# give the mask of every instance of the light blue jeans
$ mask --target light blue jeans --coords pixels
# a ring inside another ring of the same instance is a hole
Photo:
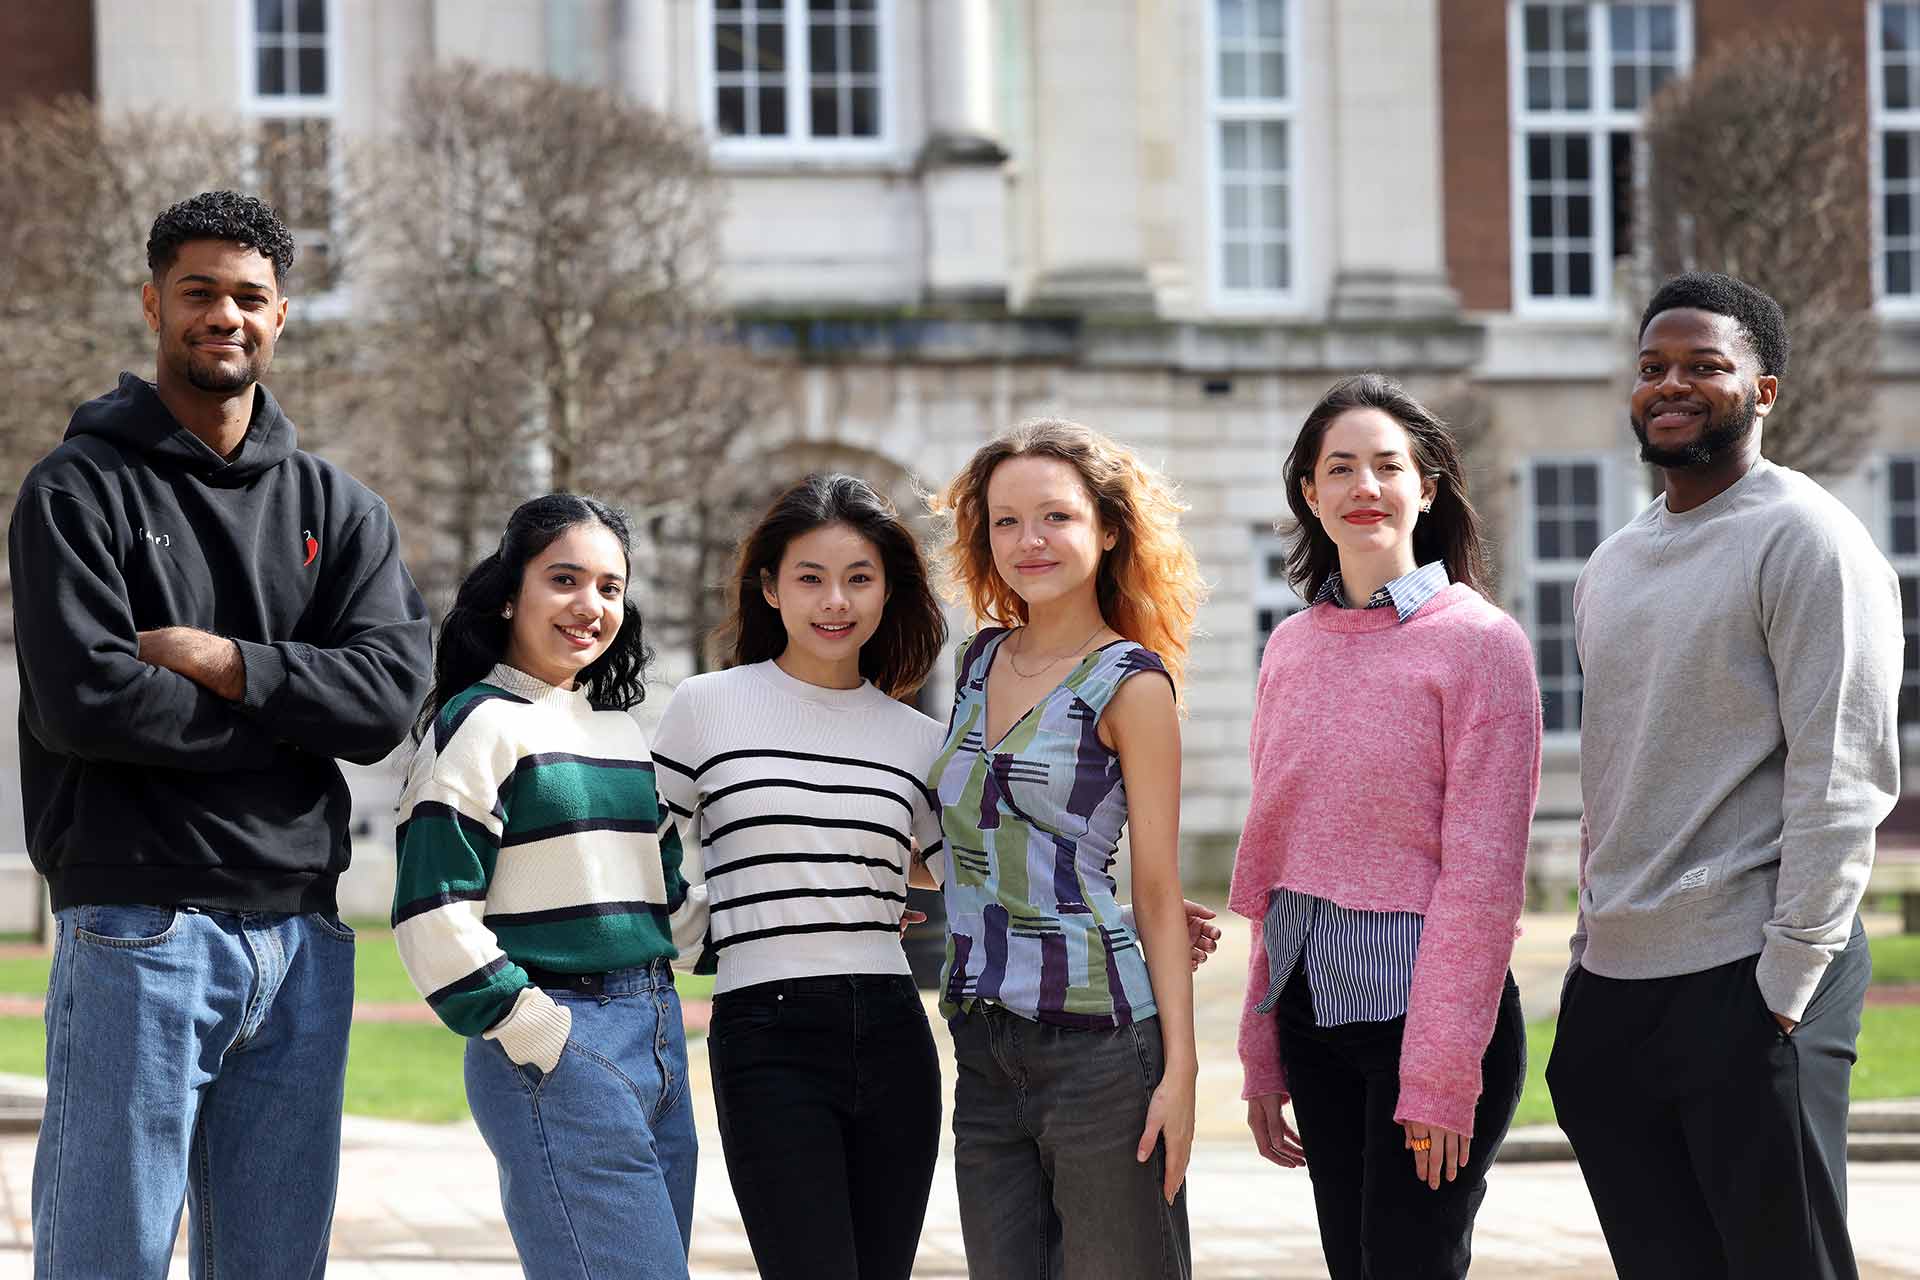
[[[341,1109],[354,980],[353,934],[333,918],[317,915],[239,914],[148,906],[80,906],[59,911],[46,1009],[48,1093],[32,1180],[35,1280],[108,1277],[160,1280],[167,1272],[184,1200],[190,1213],[190,1275],[316,1277],[324,1275],[337,1181]]]
[[[609,973],[599,994],[548,988],[572,1015],[571,1033],[553,1073],[513,1064],[496,1042],[475,1036],[466,1046],[465,1077],[470,1111],[497,1161],[503,1206],[524,1273],[531,1280],[686,1280],[697,1155],[681,1010],[666,961]]]

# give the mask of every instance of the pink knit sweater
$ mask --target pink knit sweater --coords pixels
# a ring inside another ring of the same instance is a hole
[[[1275,1017],[1253,1012],[1270,984],[1261,926],[1271,889],[1284,887],[1356,909],[1421,912],[1425,921],[1410,987],[1395,1118],[1470,1133],[1481,1084],[1480,1064],[1492,1031],[1524,896],[1524,865],[1540,767],[1541,716],[1531,648],[1517,624],[1471,589],[1456,582],[1403,624],[1392,609],[1356,610],[1321,604],[1285,620],[1272,634],[1262,660],[1251,736],[1252,802],[1236,855],[1229,906],[1254,922],[1249,988],[1238,1037],[1247,1097],[1286,1093]]]

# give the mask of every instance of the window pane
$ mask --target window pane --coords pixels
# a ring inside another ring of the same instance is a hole
[[[1249,246],[1243,243],[1230,243],[1224,246],[1224,283],[1230,289],[1248,289],[1253,287],[1251,256]]]
[[[1285,75],[1285,57],[1283,53],[1263,53],[1259,58],[1259,93],[1263,98],[1280,99],[1286,97],[1287,89]]]
[[[1904,250],[1888,251],[1886,267],[1886,287],[1888,295],[1905,296],[1913,292],[1912,254]]]
[[[1529,53],[1545,53],[1551,46],[1549,31],[1549,8],[1542,5],[1528,5],[1524,7],[1523,19],[1525,51]]]
[[[854,87],[849,93],[851,113],[849,132],[851,136],[871,138],[880,136],[879,89],[872,87]]]
[[[1554,262],[1551,253],[1535,252],[1529,256],[1529,292],[1532,297],[1551,297],[1555,292]]]
[[[1250,226],[1250,193],[1244,185],[1235,183],[1226,185],[1223,192],[1223,225],[1228,230],[1244,230]]]
[[[1528,235],[1537,238],[1546,238],[1554,234],[1554,221],[1553,216],[1555,203],[1551,197],[1543,195],[1528,196]]]
[[[1579,519],[1574,522],[1571,552],[1574,556],[1584,557],[1590,555],[1600,542],[1598,521],[1593,519]]]
[[[1533,110],[1549,110],[1553,106],[1551,90],[1551,73],[1549,68],[1531,65],[1527,70],[1527,106]]]
[[[1289,226],[1287,189],[1284,184],[1270,183],[1265,186],[1262,202],[1264,215],[1263,221],[1264,229],[1277,237],[1283,237]]]
[[[284,30],[284,13],[283,0],[255,0],[255,30],[257,34],[278,34]]]
[[[1616,62],[1631,54],[1637,47],[1636,21],[1637,11],[1634,7],[1626,5],[1613,5],[1608,9],[1611,47]]]
[[[728,136],[741,136],[747,133],[747,124],[745,118],[745,90],[738,87],[722,87],[717,90],[716,109],[716,119],[721,134]]]
[[[1890,466],[1890,484],[1892,497],[1895,502],[1913,502],[1916,498],[1916,463],[1909,461],[1895,461]]]
[[[1542,559],[1559,559],[1565,554],[1561,526],[1557,520],[1548,519],[1536,521],[1536,557]]]
[[[1249,150],[1248,125],[1241,123],[1222,123],[1222,167],[1231,171],[1245,170],[1248,166]]]
[[[1590,44],[1587,8],[1583,5],[1572,5],[1561,8],[1564,48],[1569,53],[1583,53],[1588,51]]]
[[[1248,17],[1247,0],[1218,0],[1216,11],[1218,36],[1224,40],[1242,40],[1248,35]]]
[[[1627,110],[1637,109],[1640,105],[1638,72],[1633,65],[1615,65],[1612,72],[1613,105],[1616,109]]]
[[[256,52],[256,77],[257,93],[261,95],[281,95],[287,92],[285,80],[285,52],[278,44],[260,47]]]
[[[1543,640],[1538,651],[1538,676],[1542,679],[1556,679],[1564,675],[1564,650],[1557,637]]]
[[[1257,23],[1257,34],[1262,37],[1271,38],[1280,38],[1285,36],[1285,21],[1286,7],[1285,0],[1259,0],[1256,7]]]
[[[1599,500],[1599,468],[1591,465],[1581,465],[1571,468],[1572,490],[1573,502],[1577,505],[1587,507],[1597,507]]]
[[[857,73],[871,74],[878,70],[877,35],[874,25],[866,23],[850,25],[848,29],[850,55],[847,69]]]
[[[763,71],[783,71],[786,65],[785,44],[785,26],[782,22],[762,19],[755,31],[755,44],[756,48],[755,65]]]
[[[1649,10],[1649,46],[1654,52],[1663,53],[1678,52],[1676,6],[1668,4],[1652,5]]]
[[[1219,71],[1220,79],[1220,93],[1223,98],[1232,99],[1244,98],[1248,95],[1247,74],[1247,60],[1242,54],[1232,51],[1222,51],[1220,55]]]
[[[1908,81],[1905,65],[1895,63],[1887,65],[1884,69],[1884,98],[1885,106],[1890,109],[1906,109],[1912,106],[1908,92]]]
[[[1565,107],[1570,110],[1588,110],[1591,105],[1588,78],[1588,65],[1584,60],[1570,64],[1565,70],[1563,84]]]
[[[1883,51],[1896,52],[1906,49],[1904,16],[1900,5],[1886,4],[1882,6],[1881,42]]]
[[[1883,164],[1884,176],[1889,179],[1904,179],[1910,176],[1908,140],[1911,135],[1901,132],[1887,132],[1883,139]]]
[[[1287,172],[1287,149],[1286,126],[1281,123],[1265,123],[1260,126],[1261,148],[1260,165],[1265,172],[1278,174]]]
[[[1585,135],[1559,135],[1564,155],[1564,176],[1571,181],[1582,182],[1588,181],[1591,175],[1590,152],[1590,141]]]
[[[1911,197],[1904,193],[1889,192],[1885,199],[1885,231],[1888,236],[1905,236],[1911,233]]]
[[[298,55],[299,93],[306,95],[324,96],[327,91],[325,48],[300,48]]]
[[[1581,197],[1571,197],[1561,202],[1566,214],[1566,236],[1577,239],[1586,239],[1592,236],[1592,203],[1590,199]]]
[[[298,32],[307,35],[322,35],[326,32],[325,13],[325,0],[297,0],[296,22]]]
[[[1892,550],[1897,555],[1910,555],[1915,553],[1920,543],[1920,521],[1916,521],[1916,516],[1910,515],[1895,515],[1892,521]]]
[[[838,93],[831,87],[821,87],[816,83],[810,94],[811,132],[814,137],[839,137],[843,131],[840,116]]]
[[[838,27],[826,24],[815,24],[808,30],[808,45],[810,61],[809,70],[817,80],[829,75],[839,67],[837,40]]]
[[[1289,286],[1289,266],[1284,244],[1269,243],[1261,249],[1261,288],[1277,292],[1284,292]]]
[[[1560,505],[1562,501],[1561,468],[1552,466],[1542,466],[1535,469],[1535,488],[1534,501],[1536,506],[1551,507]]]
[[[716,27],[715,42],[716,70],[723,72],[737,72],[743,68],[745,43],[743,28],[737,24],[721,24]]]
[[[1542,134],[1531,134],[1527,140],[1528,176],[1532,181],[1545,181],[1551,175],[1553,150],[1552,135]]]
[[[760,88],[757,94],[757,133],[762,136],[784,136],[788,130],[784,87]]]
[[[1543,630],[1561,625],[1564,620],[1561,605],[1561,595],[1555,584],[1544,583],[1537,585],[1535,593],[1535,622],[1537,627]]]
[[[1542,688],[1543,730],[1548,732],[1568,729],[1572,726],[1567,722],[1567,708],[1565,699],[1558,689],[1550,688]]]
[[[1580,298],[1593,296],[1594,290],[1593,273],[1593,256],[1588,253],[1571,253],[1567,257],[1568,285],[1567,291],[1569,296]]]

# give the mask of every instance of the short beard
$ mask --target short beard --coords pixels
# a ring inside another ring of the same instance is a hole
[[[1665,470],[1681,470],[1708,466],[1720,460],[1747,440],[1757,421],[1757,393],[1750,389],[1738,404],[1722,418],[1711,417],[1696,442],[1676,448],[1651,445],[1644,420],[1639,417],[1630,417],[1632,429],[1640,444],[1640,460]]]
[[[199,391],[216,394],[228,394],[241,391],[258,381],[265,370],[255,354],[247,354],[239,368],[201,365],[190,353],[185,361],[187,381]]]

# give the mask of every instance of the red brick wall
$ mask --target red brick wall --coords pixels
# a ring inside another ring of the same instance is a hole
[[[11,0],[0,4],[0,116],[7,115],[24,102],[67,94],[94,95],[93,5],[87,0]]]
[[[1511,216],[1506,5],[1489,0],[1440,0],[1441,137],[1446,258],[1451,282],[1467,309],[1506,310],[1512,307],[1510,222]]]

